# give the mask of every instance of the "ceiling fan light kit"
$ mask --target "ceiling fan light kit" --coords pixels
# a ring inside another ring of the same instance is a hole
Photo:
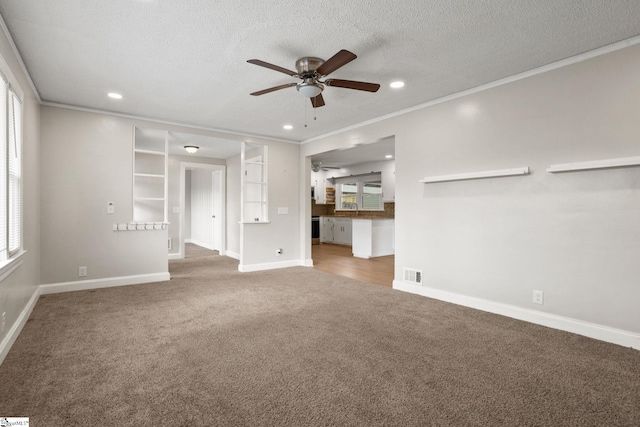
[[[252,96],[257,96],[294,86],[302,94],[310,99],[313,108],[317,108],[325,105],[322,92],[326,86],[337,87],[370,92],[377,92],[380,86],[379,84],[347,80],[336,79],[320,80],[336,70],[357,58],[356,55],[346,50],[342,50],[326,61],[316,57],[302,57],[295,62],[297,72],[259,60],[255,59],[248,60],[247,62],[277,71],[302,80],[301,82],[285,84],[251,93]]]

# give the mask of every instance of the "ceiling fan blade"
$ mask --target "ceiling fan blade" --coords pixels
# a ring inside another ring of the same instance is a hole
[[[297,72],[292,71],[282,67],[265,62],[260,60],[255,59],[251,59],[246,62],[256,65],[271,69],[277,71],[284,73],[291,76],[297,76]]]
[[[255,92],[254,92],[249,95],[257,96],[272,92],[294,86],[298,83],[287,83],[289,84],[285,84],[270,88]]]
[[[325,76],[336,70],[357,58],[355,54],[343,49],[341,50],[328,60],[321,65],[316,71],[319,76]]]
[[[379,84],[363,82],[346,80],[336,79],[329,79],[322,83],[328,86],[345,88],[364,91],[373,92],[377,92],[381,86]]]
[[[325,104],[322,94],[320,92],[320,94],[313,98],[310,98],[311,103],[314,109],[315,108],[316,108],[324,106]]]

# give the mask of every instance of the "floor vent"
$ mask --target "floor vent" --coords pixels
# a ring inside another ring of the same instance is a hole
[[[422,282],[422,274],[421,270],[406,268],[404,268],[404,281],[419,284],[423,283]]]
[[[170,250],[172,249],[172,239],[170,238],[168,238],[168,244],[167,249]]]

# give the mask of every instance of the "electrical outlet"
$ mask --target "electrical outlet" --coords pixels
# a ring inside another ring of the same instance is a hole
[[[544,303],[544,292],[542,291],[537,290],[533,290],[533,303],[543,305]]]
[[[85,266],[80,266],[79,269],[79,277],[86,277],[87,275],[87,267]]]
[[[284,251],[280,248],[276,249],[276,255],[278,256],[282,254],[283,252]]]

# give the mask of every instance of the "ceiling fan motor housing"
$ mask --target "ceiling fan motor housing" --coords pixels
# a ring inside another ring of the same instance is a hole
[[[300,78],[306,79],[308,77],[317,77],[316,71],[325,61],[319,58],[315,57],[302,57],[296,61],[296,69]]]

